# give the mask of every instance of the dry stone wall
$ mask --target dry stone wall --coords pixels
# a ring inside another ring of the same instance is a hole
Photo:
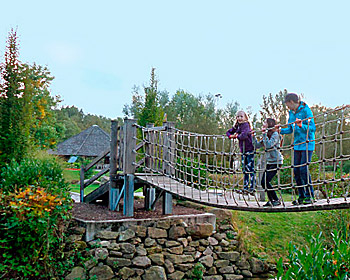
[[[82,248],[86,247],[90,248],[89,252],[91,259],[82,266],[75,267],[65,280],[82,279],[115,279],[148,280],[168,279],[173,280],[188,279],[235,280],[249,278],[256,274],[266,272],[267,267],[262,261],[252,258],[247,260],[244,254],[238,251],[237,233],[231,223],[232,217],[230,211],[217,210],[217,219],[216,232],[213,232],[213,225],[208,223],[188,225],[181,219],[174,219],[160,220],[145,224],[132,225],[128,228],[122,227],[115,231],[100,231],[96,234],[95,239],[83,246],[82,235],[74,238],[74,242],[78,242]],[[75,231],[82,233],[83,229],[79,227]]]

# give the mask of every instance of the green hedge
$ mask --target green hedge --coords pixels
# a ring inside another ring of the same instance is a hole
[[[38,158],[23,159],[19,164],[13,161],[1,170],[0,197],[0,278],[9,279],[62,279],[69,265],[63,254],[65,235],[65,231],[71,219],[70,211],[72,207],[72,201],[69,194],[68,185],[63,179],[62,168],[55,158],[44,156]]]

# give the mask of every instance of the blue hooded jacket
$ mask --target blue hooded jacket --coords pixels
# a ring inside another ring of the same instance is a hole
[[[281,134],[290,134],[294,132],[294,150],[302,151],[304,150],[313,151],[315,148],[315,134],[316,128],[314,120],[312,111],[307,104],[301,101],[299,106],[296,112],[289,110],[288,128],[281,128]],[[298,117],[302,121],[302,126],[300,127],[294,123]],[[310,142],[306,143],[307,139]],[[310,117],[312,119],[306,119]]]

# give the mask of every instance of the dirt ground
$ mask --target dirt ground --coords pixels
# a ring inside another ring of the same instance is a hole
[[[74,203],[73,210],[73,217],[78,218],[85,220],[92,220],[96,221],[105,220],[116,220],[130,218],[123,216],[123,209],[121,204],[120,209],[122,211],[110,211],[107,206],[95,204],[79,203]],[[161,201],[157,202],[156,206],[154,211],[145,210],[144,205],[144,199],[135,199],[134,214],[134,218],[138,219],[153,218],[159,218],[172,215],[162,215],[162,205]],[[186,207],[173,203],[173,215],[187,215],[205,213],[193,208]]]

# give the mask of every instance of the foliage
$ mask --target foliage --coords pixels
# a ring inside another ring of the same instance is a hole
[[[5,56],[5,62],[1,64],[0,70],[1,74],[0,93],[0,166],[3,166],[11,160],[20,161],[31,148],[45,149],[54,147],[58,139],[64,133],[64,128],[58,123],[52,110],[60,101],[58,96],[51,97],[49,87],[53,79],[47,68],[35,64],[31,65],[21,63],[18,58],[18,38],[16,32],[12,30],[9,34]]]
[[[9,193],[14,192],[16,188],[28,186],[30,185],[36,187],[42,187],[54,193],[64,194],[68,190],[67,185],[62,175],[62,168],[59,162],[53,157],[49,156],[44,152],[33,155],[33,157],[25,158],[19,162],[13,160],[0,171],[1,176],[0,187],[5,193]]]
[[[291,167],[292,163],[291,156],[289,155],[285,155],[282,167],[280,171],[280,184],[291,184],[292,180],[292,169]],[[319,176],[319,164],[314,163],[314,164],[311,163],[309,166],[309,171],[311,175],[312,180],[316,180]],[[313,153],[311,160],[311,162],[312,162],[317,162],[319,159],[316,153]],[[271,183],[274,185],[278,185],[278,176],[276,175],[273,179]],[[294,185],[296,185],[295,179],[293,179]]]
[[[304,280],[311,279],[347,279],[350,275],[349,268],[350,270],[350,244],[345,240],[341,234],[336,232],[332,233],[332,244],[331,248],[327,248],[322,237],[322,232],[316,237],[312,237],[309,243],[311,245],[299,249],[291,243],[289,250],[289,263],[285,272],[283,271],[282,258],[278,263],[278,276],[282,279]]]
[[[54,158],[42,156],[38,158],[24,159],[19,163],[13,161],[7,166],[3,168],[1,176],[0,201],[0,263],[0,275],[8,279],[61,279],[67,268],[67,262],[64,258],[63,251],[65,235],[64,234],[70,220],[70,211],[72,204],[67,185],[62,176],[62,169]]]
[[[193,159],[185,157],[181,157],[177,159],[176,170],[178,172],[177,177],[178,178],[183,180],[186,184],[190,184],[196,188],[203,188],[205,189],[206,184],[210,184],[211,183],[206,180],[211,180],[208,176],[206,165],[198,160],[193,158]]]
[[[350,161],[345,161],[343,164],[343,172],[347,174],[349,174],[350,172]]]
[[[161,95],[157,88],[158,82],[155,75],[155,68],[152,68],[151,73],[150,85],[144,88],[144,95],[141,95],[138,91],[140,90],[136,87],[134,87],[134,91],[132,99],[132,104],[129,106],[125,104],[123,111],[126,116],[131,116],[137,119],[139,124],[145,127],[147,123],[152,123],[156,126],[162,125],[164,118],[164,113],[163,109],[160,105],[160,101],[166,99],[166,95]]]
[[[90,114],[86,114],[80,109],[74,106],[67,106],[54,110],[54,111],[57,122],[60,123],[63,128],[64,132],[58,140],[59,141],[63,141],[77,134],[93,125],[97,125],[106,132],[110,134],[111,119],[102,116],[98,116]],[[117,117],[119,125],[123,123],[123,119]]]
[[[1,76],[0,83],[0,167],[3,166],[12,159],[19,161],[26,153],[30,147],[30,143],[28,140],[30,131],[32,110],[31,102],[32,98],[32,92],[27,78],[25,69],[18,59],[18,40],[16,32],[13,29],[9,34],[7,44],[7,50],[5,54],[5,62],[0,65],[0,72]]]
[[[167,109],[168,120],[174,121],[177,128],[185,130],[199,133],[218,134],[222,132],[220,121],[220,113],[223,114],[223,111],[217,111],[215,105],[215,97],[210,94],[204,96],[200,95],[196,96],[183,90],[178,90],[173,97],[169,103],[168,110]]]
[[[332,159],[335,155],[339,156],[341,151],[340,147],[339,134],[337,134],[341,131],[343,131],[342,150],[343,155],[350,155],[350,143],[349,139],[350,131],[350,124],[348,119],[346,121],[346,116],[349,118],[349,109],[345,110],[346,111],[338,110],[332,111],[332,109],[325,106],[319,105],[315,105],[310,108],[313,112],[317,126],[316,133],[316,139],[324,139],[325,143],[320,142],[322,145],[316,145],[316,152],[319,154],[323,154],[326,159]],[[324,113],[331,111],[333,113],[326,114]]]
[[[322,219],[320,223],[320,228],[321,230],[324,234],[324,240],[329,247],[332,243],[331,234],[334,230],[342,234],[343,238],[348,241],[350,237],[349,233],[350,225],[350,210],[348,209],[343,209],[341,210],[322,211],[321,214],[320,212]]]
[[[35,64],[31,66],[31,65],[24,64],[27,74],[27,79],[31,89],[32,95],[32,100],[31,100],[33,108],[32,122],[30,130],[31,139],[36,147],[42,149],[53,148],[56,144],[58,139],[61,138],[64,132],[64,127],[56,121],[56,117],[52,108],[56,107],[60,101],[59,96],[52,97],[50,94],[49,87],[54,77],[52,77],[47,67],[43,67]]]
[[[284,103],[284,99],[288,92],[285,88],[282,93],[282,91],[281,91],[273,96],[272,93],[269,93],[268,96],[263,95],[263,103],[261,106],[260,114],[262,120],[266,120],[266,118],[273,118],[278,122],[282,124],[286,123],[287,121],[288,109]]]
[[[205,273],[205,268],[202,263],[197,263],[193,268],[189,276],[189,279],[196,280],[201,280],[203,279],[204,271]]]

